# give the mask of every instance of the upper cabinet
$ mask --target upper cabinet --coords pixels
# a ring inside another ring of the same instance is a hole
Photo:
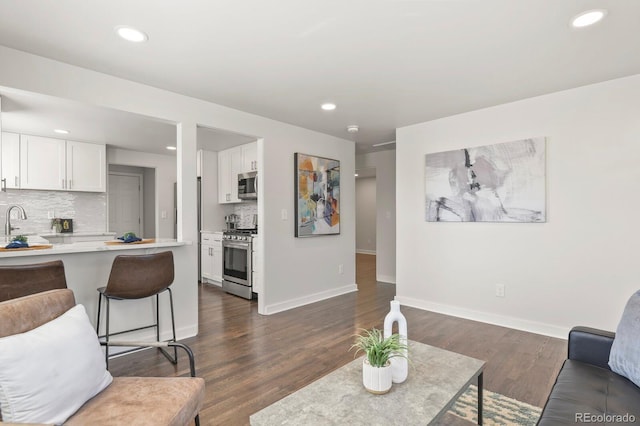
[[[67,190],[73,191],[106,192],[106,146],[102,145],[72,141],[66,141],[66,168]]]
[[[95,144],[28,135],[20,135],[19,152],[19,189],[58,190],[96,192],[106,192],[106,146]],[[5,153],[3,148],[3,163]],[[11,179],[7,176],[7,183]],[[10,175],[5,175],[3,169],[3,177]]]
[[[238,174],[257,170],[257,142],[253,142],[248,144],[238,146],[218,152],[218,202],[222,204],[229,203],[238,203],[242,201],[238,197]]]
[[[58,139],[27,135],[20,135],[20,189],[66,190],[66,182],[65,165],[66,161],[65,150],[66,141]]]
[[[241,146],[242,158],[242,168],[241,173],[253,171],[257,171],[257,142],[253,142]]]
[[[240,147],[236,147],[218,152],[218,200],[220,204],[229,203],[237,203],[241,201],[238,197],[238,184],[237,175],[241,173],[242,159],[242,153]]]
[[[20,135],[15,133],[2,132],[0,142],[0,150],[1,166],[0,174],[2,189],[15,189],[20,188]]]

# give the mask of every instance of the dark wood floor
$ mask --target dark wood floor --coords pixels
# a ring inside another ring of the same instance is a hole
[[[251,414],[267,406],[352,360],[354,354],[347,351],[358,328],[381,327],[395,292],[395,285],[375,282],[375,256],[357,255],[357,280],[359,291],[278,314],[264,316],[257,314],[257,303],[226,294],[217,287],[208,285],[200,286],[199,336],[184,340],[195,352],[198,375],[206,379],[206,397],[200,416],[202,425],[247,425]],[[401,308],[407,319],[410,339],[436,346],[487,361],[484,377],[485,388],[537,406],[543,405],[566,353],[566,341],[406,307]],[[188,375],[188,366],[184,356],[176,367],[154,351],[143,351],[112,360],[109,367],[114,376]]]

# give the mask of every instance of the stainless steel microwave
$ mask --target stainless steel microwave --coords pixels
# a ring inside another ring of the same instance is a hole
[[[258,179],[257,172],[252,172],[242,173],[238,174],[238,198],[242,200],[257,200],[258,183]]]

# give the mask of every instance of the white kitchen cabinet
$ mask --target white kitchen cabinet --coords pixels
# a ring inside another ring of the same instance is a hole
[[[218,152],[218,202],[222,204],[233,203],[238,203],[242,201],[238,197],[238,174],[257,170],[258,165],[257,158],[257,141],[251,143],[242,145]]]
[[[218,152],[218,202],[222,204],[233,203],[237,203],[241,201],[238,197],[238,174],[241,173],[242,161],[242,151],[240,146]]]
[[[66,189],[72,191],[101,192],[106,192],[106,146],[102,145],[72,141],[66,141],[66,177],[67,183]]]
[[[2,131],[0,143],[1,169],[0,173],[2,181],[2,189],[13,189],[20,188],[20,135],[15,133],[3,132]]]
[[[66,158],[65,151],[66,141],[58,139],[27,135],[20,135],[20,189],[66,190]]]
[[[257,162],[257,142],[252,142],[252,143],[241,145],[242,165],[242,169],[240,173],[255,171],[257,171],[258,167]]]
[[[204,243],[204,240],[201,245],[201,276],[200,281],[203,283],[208,282],[213,279],[213,262],[211,258],[213,256],[212,251],[212,246]]]
[[[97,192],[106,192],[106,146],[102,145],[20,134],[20,174],[19,180],[21,189],[59,190]]]
[[[212,283],[220,285],[222,280],[222,232],[216,232],[214,233],[206,232],[201,233],[201,282],[206,283]]]
[[[222,282],[223,268],[223,259],[222,238],[222,234],[220,234],[220,238],[215,240],[213,246],[213,281],[220,283]]]

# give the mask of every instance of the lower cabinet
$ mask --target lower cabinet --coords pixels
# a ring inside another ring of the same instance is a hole
[[[222,232],[207,233],[203,232],[201,236],[201,282],[206,283],[213,283],[221,286],[222,278]]]

